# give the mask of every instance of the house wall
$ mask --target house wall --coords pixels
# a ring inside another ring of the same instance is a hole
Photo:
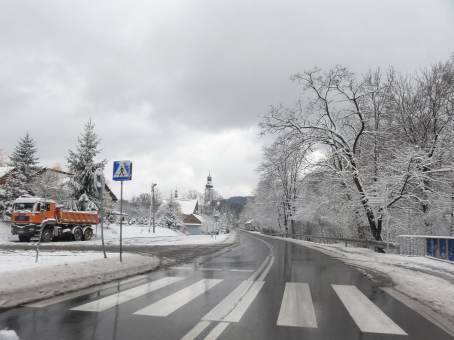
[[[206,234],[206,228],[205,228],[201,225],[185,225],[185,229],[187,234],[190,235],[201,235]]]

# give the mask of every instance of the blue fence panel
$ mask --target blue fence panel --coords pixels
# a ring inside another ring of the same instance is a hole
[[[450,261],[454,261],[454,239],[449,239],[448,242],[448,258]]]
[[[426,255],[429,256],[433,256],[433,255],[432,239],[431,238],[427,238],[426,241]]]
[[[438,239],[434,238],[432,239],[433,243],[433,250],[432,254],[434,254],[431,256],[438,257],[439,257],[439,250],[438,243]]]
[[[440,257],[446,259],[447,257],[447,244],[446,239],[439,239],[440,251]]]

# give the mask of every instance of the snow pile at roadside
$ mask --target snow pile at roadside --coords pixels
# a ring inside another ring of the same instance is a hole
[[[8,242],[17,239],[17,235],[15,239],[14,237],[10,231],[10,225],[0,220],[0,242]]]
[[[39,254],[38,263],[35,264],[36,252],[31,250],[0,250],[0,273],[16,271],[21,271],[26,269],[47,267],[58,264],[68,264],[102,258],[104,256],[98,252],[80,252],[64,251],[46,252],[40,251]],[[109,256],[115,256],[113,254]]]
[[[125,277],[153,270],[159,266],[159,258],[127,253],[123,253],[123,263],[119,262],[118,254],[108,254],[108,258],[104,259],[102,253],[96,252],[40,252],[39,262],[35,264],[34,251],[14,251],[0,253],[0,307],[12,307],[23,303],[45,298]],[[17,268],[12,269],[12,263],[16,263]]]
[[[395,284],[394,289],[420,302],[446,317],[454,323],[454,264],[423,257],[409,257],[392,254],[379,254],[370,249],[350,247],[345,247],[337,244],[333,245],[318,244],[313,242],[276,237],[284,240],[306,246],[341,260],[346,263],[365,270],[384,274],[390,277]]]
[[[200,244],[221,243],[225,241],[229,238],[229,234],[224,234],[216,235],[216,237],[209,235],[187,235],[180,232],[165,228],[156,227],[154,234],[147,226],[131,225],[123,226],[123,236],[124,244],[129,245],[181,245]],[[119,240],[120,228],[118,224],[112,224],[103,230],[106,244],[118,244]],[[99,243],[101,238],[99,226],[98,228],[97,237],[92,242]]]
[[[151,227],[140,225],[123,225],[122,232],[124,238],[147,238],[175,236],[181,236],[185,235],[177,231],[174,231],[168,228],[155,227],[155,233],[153,233],[153,228]],[[120,232],[120,228],[119,224],[111,224],[104,227],[104,235],[106,240],[114,239],[118,239]],[[100,237],[100,226],[98,226],[98,237]]]
[[[20,340],[20,339],[16,332],[13,330],[3,329],[5,330],[0,330],[0,340]]]

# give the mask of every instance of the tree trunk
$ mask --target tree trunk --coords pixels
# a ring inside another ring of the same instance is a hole
[[[377,222],[376,222],[373,210],[369,204],[363,188],[361,183],[356,172],[355,172],[353,176],[353,180],[361,197],[361,203],[365,211],[371,233],[373,235],[374,239],[378,241],[382,241],[381,235],[382,225],[382,220],[380,217]]]

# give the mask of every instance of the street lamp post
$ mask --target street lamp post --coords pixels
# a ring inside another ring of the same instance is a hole
[[[155,188],[157,184],[155,183],[154,182],[151,186],[151,202],[150,206],[149,223],[149,233],[150,231],[151,223],[153,226],[153,233],[155,233]]]

